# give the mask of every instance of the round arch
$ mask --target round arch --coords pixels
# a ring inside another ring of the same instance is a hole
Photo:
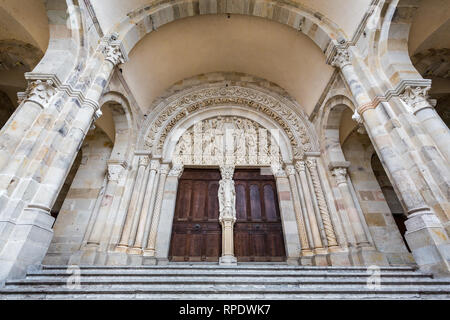
[[[180,137],[197,122],[212,118],[219,116],[226,117],[228,116],[245,118],[253,121],[259,124],[264,128],[272,132],[277,132],[281,134],[277,135],[273,135],[280,149],[281,154],[284,163],[291,163],[293,160],[293,154],[289,139],[282,128],[268,117],[244,106],[216,106],[191,114],[185,119],[184,119],[176,124],[168,136],[165,141],[163,149],[163,162],[167,163],[172,162],[175,149]]]
[[[144,125],[138,140],[138,150],[142,150],[154,156],[162,156],[165,143],[171,132],[178,122],[186,119],[189,115],[219,106],[229,108],[239,106],[245,108],[247,112],[251,112],[255,115],[259,114],[260,119],[270,120],[282,131],[289,142],[292,151],[285,154],[287,159],[302,159],[307,152],[319,152],[319,143],[313,127],[307,117],[295,103],[276,93],[262,88],[252,87],[246,87],[242,85],[230,85],[222,83],[212,85],[203,85],[185,90],[162,102],[156,107]]]
[[[321,16],[320,18],[311,11],[300,4],[292,3],[280,3],[276,1],[264,0],[251,0],[247,1],[242,5],[238,5],[228,2],[217,0],[208,1],[194,0],[181,0],[177,1],[165,1],[150,5],[145,6],[128,13],[126,17],[114,28],[111,33],[117,33],[123,45],[123,49],[127,55],[134,47],[145,35],[156,30],[164,25],[179,19],[201,15],[233,14],[240,15],[245,15],[264,18],[289,26],[309,37],[324,53],[332,41],[345,41],[346,37],[340,28],[334,23],[325,17]]]

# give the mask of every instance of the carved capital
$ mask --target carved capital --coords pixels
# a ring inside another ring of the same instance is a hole
[[[184,170],[184,166],[181,164],[175,164],[170,171],[168,175],[168,176],[173,177],[178,177],[176,178],[180,179],[182,175]]]
[[[118,36],[120,36],[116,33],[111,34],[108,39],[107,37],[106,42],[102,50],[103,55],[104,55],[106,60],[109,61],[115,66],[126,61],[126,58],[122,50],[121,44],[118,40]]]
[[[347,178],[346,180],[347,174],[347,169],[342,167],[337,167],[331,170],[332,176],[334,176],[337,184],[339,185],[347,182]]]
[[[159,169],[160,165],[160,161],[158,160],[151,160],[150,165],[150,170],[155,170],[155,171]]]
[[[25,100],[33,101],[38,104],[43,108],[48,104],[51,99],[56,93],[57,91],[53,81],[52,80],[40,81],[42,80],[37,80],[29,83],[28,87],[25,92],[24,96]]]
[[[232,180],[233,178],[235,167],[236,166],[230,165],[223,165],[225,166],[221,166],[220,169],[221,175],[223,180]]]
[[[424,108],[431,108],[432,106],[429,101],[428,93],[431,88],[430,86],[422,87],[418,86],[416,87],[406,86],[404,93],[400,94],[400,98],[410,107],[412,112],[416,112]]]
[[[287,165],[285,169],[287,175],[290,176],[294,175],[296,174],[296,170],[294,166],[292,165]]]
[[[305,172],[305,162],[303,161],[298,161],[295,163],[295,167],[296,169],[299,173],[304,172]]]
[[[312,158],[308,158],[306,162],[307,167],[311,170],[315,170],[317,165],[316,159]]]
[[[169,171],[169,165],[165,164],[163,166],[162,164],[159,170],[160,174],[163,175],[168,175]]]
[[[340,68],[341,70],[346,66],[351,64],[351,59],[350,52],[347,50],[349,49],[337,49],[336,53],[331,62],[331,65],[334,67]]]
[[[108,173],[107,171],[109,181],[113,181],[117,182],[119,180],[124,169],[124,164],[108,164]]]
[[[148,166],[148,165],[150,161],[149,157],[147,156],[140,156],[139,161],[139,166],[146,166],[144,167]]]

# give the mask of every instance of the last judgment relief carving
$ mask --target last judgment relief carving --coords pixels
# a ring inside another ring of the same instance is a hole
[[[277,141],[277,130],[268,130],[262,127],[257,123],[249,119],[238,117],[227,116],[208,119],[197,123],[185,132],[180,139],[175,149],[174,160],[174,164],[191,165],[212,165],[219,166],[224,165],[247,166],[264,166],[281,167],[281,161],[280,151]]]

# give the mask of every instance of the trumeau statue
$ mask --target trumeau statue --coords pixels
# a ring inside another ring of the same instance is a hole
[[[220,169],[222,177],[219,183],[218,197],[219,199],[219,220],[228,219],[236,220],[236,200],[235,185],[233,180],[234,168],[233,166],[222,166]]]

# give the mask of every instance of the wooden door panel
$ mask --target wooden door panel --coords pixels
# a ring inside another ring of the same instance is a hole
[[[236,188],[237,221],[234,230],[235,254],[239,262],[250,261],[285,261],[285,251],[283,234],[276,190],[276,184],[273,176],[261,175],[259,169],[253,170],[241,170],[237,169],[234,176]]]
[[[219,208],[217,195],[220,177],[220,172],[217,170],[208,170],[186,169],[180,179],[173,224],[172,235],[169,257],[170,261],[218,261],[221,254],[221,227],[218,220],[219,216]]]

